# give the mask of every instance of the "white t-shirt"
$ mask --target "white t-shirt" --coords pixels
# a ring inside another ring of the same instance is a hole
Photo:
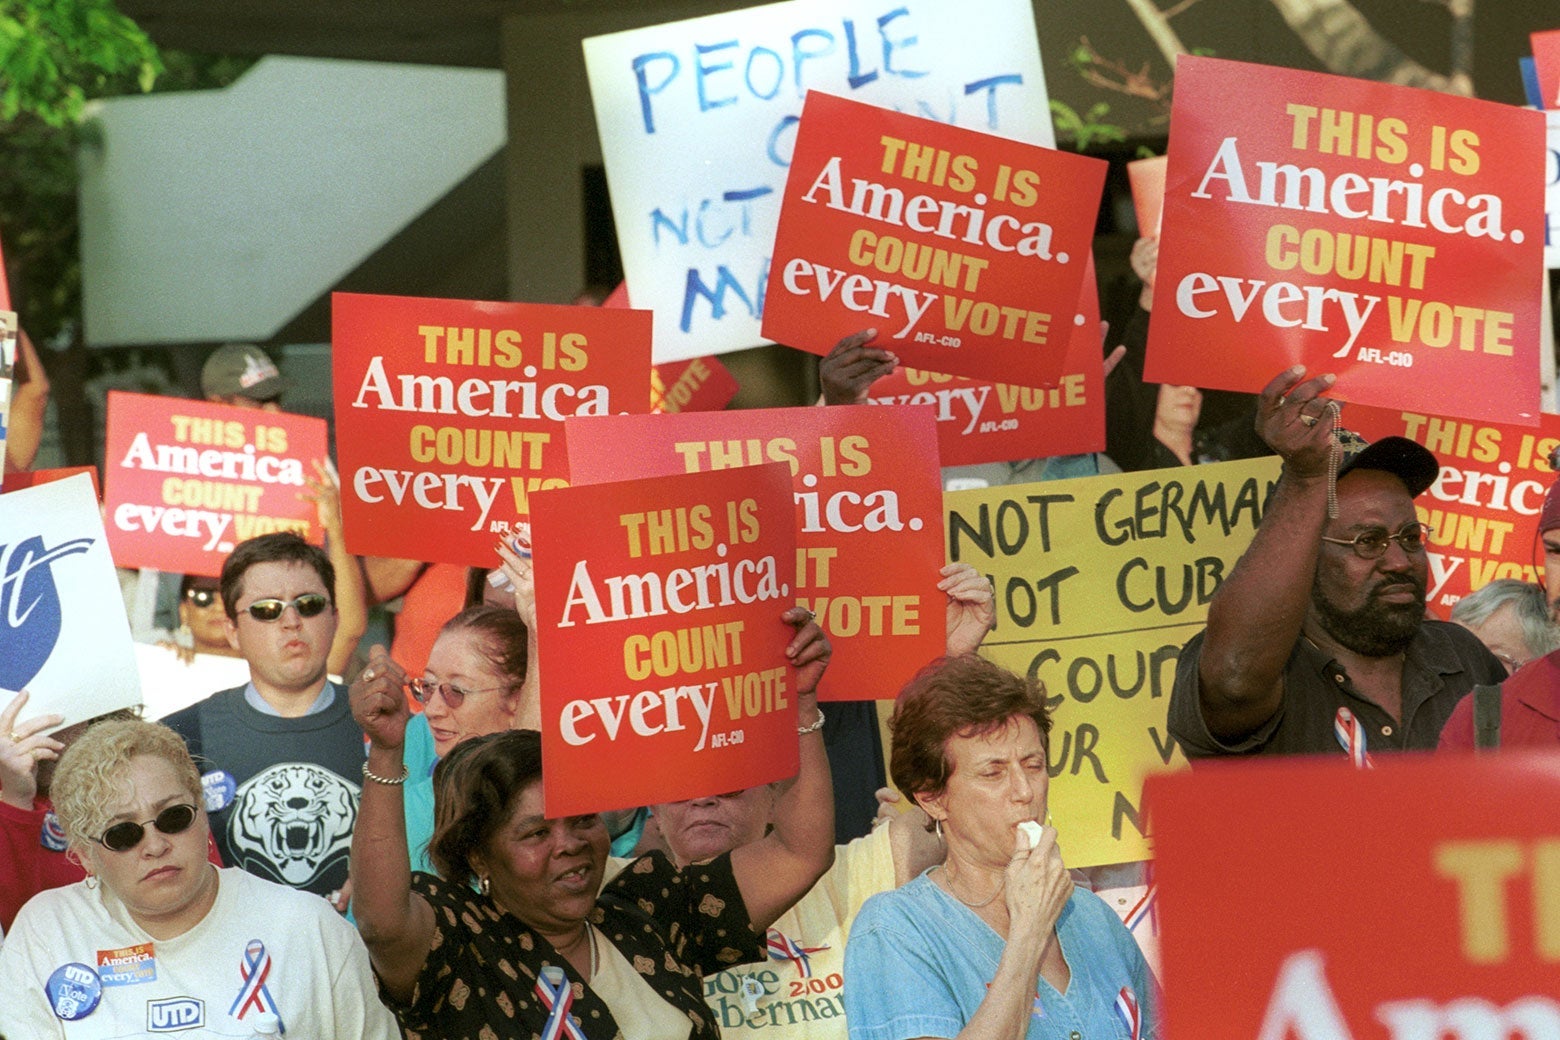
[[[770,959],[764,963],[740,965],[705,977],[705,998],[720,1024],[723,1037],[774,1036],[798,1040],[845,1040],[847,1033],[842,1000],[845,949],[851,923],[868,897],[895,888],[895,873],[889,826],[882,826],[844,846],[837,846],[834,864],[802,899],[770,928]]]
[[[279,1015],[288,1037],[306,1040],[340,1039],[399,1040],[392,1014],[378,999],[365,947],[355,931],[323,899],[229,868],[219,872],[219,892],[210,913],[191,930],[172,940],[154,941],[104,886],[88,889],[84,882],[39,893],[22,908],[0,952],[0,973],[6,997],[0,1000],[0,1034],[11,1038],[87,1040],[156,1037],[171,1033],[181,1038],[253,1037],[255,1016],[269,1011]],[[96,990],[96,1006],[84,1013]]]

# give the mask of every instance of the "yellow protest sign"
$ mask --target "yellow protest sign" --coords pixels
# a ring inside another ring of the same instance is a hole
[[[984,655],[1017,673],[1031,675],[1045,683],[1054,723],[1049,739],[1050,807],[1070,867],[1146,860],[1151,854],[1141,802],[1142,781],[1150,772],[1185,765],[1165,723],[1179,648],[1205,624],[1208,601],[1250,542],[1279,471],[1278,459],[1267,459],[954,492],[944,495],[950,560],[969,563],[992,579],[996,593],[997,625],[984,644]]]

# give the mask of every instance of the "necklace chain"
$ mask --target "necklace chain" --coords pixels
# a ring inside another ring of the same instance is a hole
[[[565,947],[555,947],[560,954],[566,949],[575,949],[583,941],[588,942],[589,958],[589,974],[585,980],[588,981],[595,976],[599,965],[596,932],[592,925],[586,920],[581,936]]]
[[[982,908],[990,904],[1005,889],[1005,877],[1001,879],[992,893],[983,900],[976,902],[967,901],[955,890],[952,878],[945,866],[942,868],[948,887],[949,892],[961,903],[972,910]]]

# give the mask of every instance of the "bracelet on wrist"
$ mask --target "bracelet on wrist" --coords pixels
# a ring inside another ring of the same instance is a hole
[[[806,726],[799,726],[797,731],[799,735],[805,735],[820,731],[824,724],[825,719],[824,714],[821,709],[817,709],[817,717],[814,722]]]
[[[408,767],[403,764],[401,775],[395,778],[382,777],[372,772],[366,761],[362,768],[362,774],[365,779],[376,783],[388,786],[396,786],[404,784],[410,775]]]

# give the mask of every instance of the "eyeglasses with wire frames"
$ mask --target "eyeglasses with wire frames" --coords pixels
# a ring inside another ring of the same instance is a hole
[[[197,815],[197,808],[193,804],[182,803],[169,806],[161,810],[153,820],[143,822],[123,821],[107,828],[96,841],[112,852],[127,852],[138,846],[145,836],[148,826],[155,827],[157,831],[165,835],[175,835],[185,832],[194,822]]]
[[[466,689],[451,683],[417,678],[408,680],[403,684],[403,688],[420,704],[427,705],[436,693],[442,696],[449,708],[458,709],[469,695],[508,690],[506,686],[478,689]]]
[[[277,598],[268,598],[255,601],[245,608],[248,614],[257,621],[268,623],[278,620],[285,612],[288,607],[294,607],[302,618],[312,618],[324,612],[330,604],[329,598],[321,593],[306,593],[289,600],[284,600]]]
[[[1365,560],[1377,560],[1385,554],[1390,543],[1396,541],[1405,553],[1412,555],[1424,551],[1425,540],[1434,530],[1432,526],[1415,521],[1406,524],[1393,534],[1382,527],[1367,528],[1349,539],[1322,536],[1323,541],[1335,544],[1350,546],[1356,555]]]

